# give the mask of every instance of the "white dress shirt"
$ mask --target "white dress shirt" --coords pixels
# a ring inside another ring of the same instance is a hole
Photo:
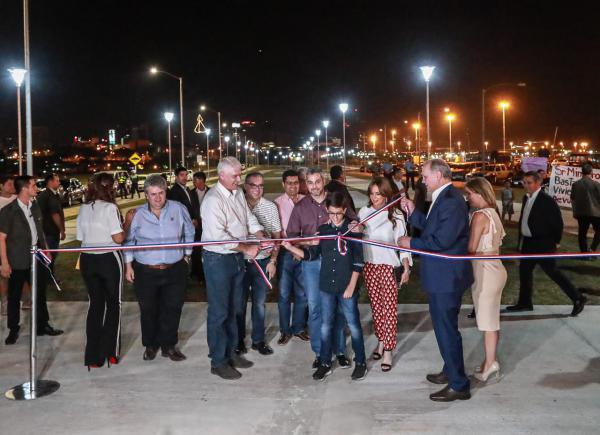
[[[433,208],[434,205],[436,200],[441,193],[444,189],[452,184],[453,183],[449,182],[441,186],[432,192],[432,200],[426,218],[429,214]]]
[[[17,198],[16,200],[19,206],[23,212],[28,222],[30,228],[32,240],[32,245],[37,245],[38,241],[38,235],[36,225],[31,211],[32,203],[31,199],[28,204],[24,204],[21,200]]]
[[[81,247],[98,246],[103,246],[112,247],[119,245],[113,241],[112,236],[123,232],[119,211],[117,205],[112,203],[100,200],[97,200],[90,204],[83,204],[80,208],[79,214],[77,218],[77,240],[81,241]],[[88,251],[83,253],[94,254],[103,254],[111,251]]]
[[[395,212],[393,216],[395,223],[395,228],[389,219],[387,210],[368,220],[365,224],[364,238],[370,240],[388,243],[395,244],[399,237],[407,235],[406,226],[404,215],[400,212]],[[406,252],[400,252],[400,257],[398,257],[398,252],[394,250],[367,244],[363,244],[363,249],[364,261],[373,264],[386,264],[395,267],[399,267],[403,259],[407,258],[412,266],[412,261],[411,254]],[[358,214],[359,221],[363,220],[372,213],[376,211],[373,207],[363,207]]]
[[[522,210],[521,231],[521,235],[528,237],[532,237],[531,231],[528,225],[528,221],[531,210],[536,199],[538,195],[541,190],[541,187],[532,194],[526,194],[527,198],[528,198],[526,203]]]
[[[240,188],[232,192],[226,188],[219,182],[206,193],[201,208],[201,217],[203,226],[202,241],[217,241],[237,239],[246,239],[249,235],[263,230],[256,217],[249,209],[243,192]],[[203,246],[205,250],[221,254],[228,254],[239,253],[233,250],[238,246],[237,242],[228,244]]]

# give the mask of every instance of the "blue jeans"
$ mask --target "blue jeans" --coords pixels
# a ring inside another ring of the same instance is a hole
[[[321,259],[310,261],[302,261],[302,272],[304,280],[304,286],[308,301],[308,324],[310,331],[311,348],[317,357],[321,357],[321,333],[322,319],[321,294],[319,280],[321,265]],[[335,327],[335,335],[334,333],[335,342],[333,347],[337,347],[337,354],[345,354],[344,317],[340,309],[336,314]]]
[[[307,300],[302,281],[302,262],[294,260],[292,254],[285,250],[280,256],[280,260],[279,268],[280,272],[279,283],[279,297],[278,301],[279,321],[280,332],[289,335],[301,333],[306,327],[307,323],[306,315],[307,305]],[[292,293],[294,298],[294,306],[292,315],[291,302]],[[291,318],[291,327],[290,324],[290,316]]]
[[[238,330],[238,335],[239,345],[243,344],[246,334],[246,318],[247,304],[250,294],[252,297],[252,307],[251,311],[252,329],[251,337],[253,344],[265,341],[265,305],[267,289],[267,285],[260,273],[252,262],[246,262],[246,270],[244,278],[244,289],[241,306],[239,307],[240,311],[236,313]],[[270,259],[269,257],[261,260],[256,260],[266,276],[266,267]]]
[[[323,364],[329,365],[332,357],[332,330],[337,322],[336,318],[340,308],[348,324],[351,334],[352,345],[355,356],[354,361],[358,364],[365,364],[366,360],[363,335],[358,308],[358,291],[355,291],[353,297],[345,300],[343,293],[333,294],[321,291],[322,326],[321,329],[321,360]]]
[[[236,316],[242,303],[243,291],[243,282],[245,271],[245,263],[242,254],[231,254],[225,255],[203,250],[202,256],[203,260],[203,266],[206,282],[208,307],[207,312],[207,338],[209,349],[209,357],[211,361],[211,366],[216,368],[228,363],[234,350],[238,343],[238,334]]]

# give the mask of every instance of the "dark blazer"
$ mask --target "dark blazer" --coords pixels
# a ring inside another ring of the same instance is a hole
[[[198,189],[194,188],[189,190],[190,195],[191,199],[191,206],[196,216],[191,217],[197,219],[199,224],[196,230],[196,237],[201,236],[202,230],[201,220],[200,213],[200,206],[198,198],[196,191]],[[210,189],[207,185],[205,195]],[[196,240],[200,240],[199,238]]]
[[[575,218],[584,217],[600,217],[600,183],[588,177],[584,176],[579,180],[572,184],[570,197],[572,204],[573,215]]]
[[[167,193],[167,199],[173,200],[178,202],[184,205],[187,209],[190,215],[191,219],[198,219],[199,217],[193,208],[190,199],[191,199],[191,195],[187,187],[182,187],[179,183],[175,183],[170,188]],[[185,193],[188,192],[188,194]]]
[[[330,193],[336,192],[341,192],[346,198],[348,206],[352,211],[356,212],[356,208],[352,198],[346,186],[342,183],[336,180],[333,180],[325,186],[325,190]]]
[[[409,223],[422,231],[420,238],[411,238],[411,248],[427,251],[448,254],[464,255],[468,253],[469,228],[468,207],[462,195],[457,189],[450,185],[441,192],[431,209],[428,217],[416,208],[409,219]],[[451,260],[422,256],[420,260],[420,274],[421,282],[427,293],[439,293],[464,292],[473,282],[473,276],[471,262],[467,260]]]
[[[30,228],[25,215],[15,199],[15,200],[0,210],[0,232],[7,235],[6,243],[8,260],[10,265],[13,270],[25,270],[31,268],[31,252],[32,240]],[[33,201],[31,211],[34,218],[38,235],[38,247],[42,248],[46,248],[41,213],[40,209],[36,201]]]
[[[522,212],[519,221],[519,244],[522,253],[539,253],[554,252],[562,237],[563,227],[563,221],[559,206],[557,204],[551,196],[540,190],[534,202],[528,218],[528,225],[533,237],[525,237],[521,234]],[[522,211],[528,201],[528,197],[524,196],[522,204]]]

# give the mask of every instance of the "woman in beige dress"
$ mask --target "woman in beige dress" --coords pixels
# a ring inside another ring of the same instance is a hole
[[[474,376],[478,381],[486,382],[492,375],[497,381],[500,377],[500,366],[497,360],[496,355],[499,338],[500,322],[500,311],[501,295],[507,279],[507,273],[501,261],[495,260],[472,260],[474,276],[474,283],[472,287],[472,293],[478,329],[484,333],[484,344],[485,360],[476,370]],[[471,217],[471,225],[468,251],[472,254],[484,255],[499,254],[501,243],[505,233],[496,204],[495,196],[492,185],[485,178],[474,178],[465,185],[469,205],[475,210]]]

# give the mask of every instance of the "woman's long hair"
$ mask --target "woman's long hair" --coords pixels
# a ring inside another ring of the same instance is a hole
[[[474,192],[482,196],[488,207],[494,209],[499,216],[500,216],[493,187],[490,182],[486,179],[482,177],[474,177],[466,183],[465,187]]]
[[[379,188],[379,192],[386,198],[386,203],[388,203],[394,199],[395,194],[389,180],[384,177],[377,176],[369,183],[368,187],[368,191],[369,199],[368,206],[371,207],[373,206],[371,199],[371,190],[373,186],[377,186]],[[396,225],[395,215],[402,213],[400,209],[395,205],[388,208],[388,220],[392,223],[394,230]]]
[[[116,204],[116,196],[114,188],[114,178],[112,175],[105,173],[99,173],[94,176],[86,195],[86,203],[93,204],[96,200],[100,200]]]

